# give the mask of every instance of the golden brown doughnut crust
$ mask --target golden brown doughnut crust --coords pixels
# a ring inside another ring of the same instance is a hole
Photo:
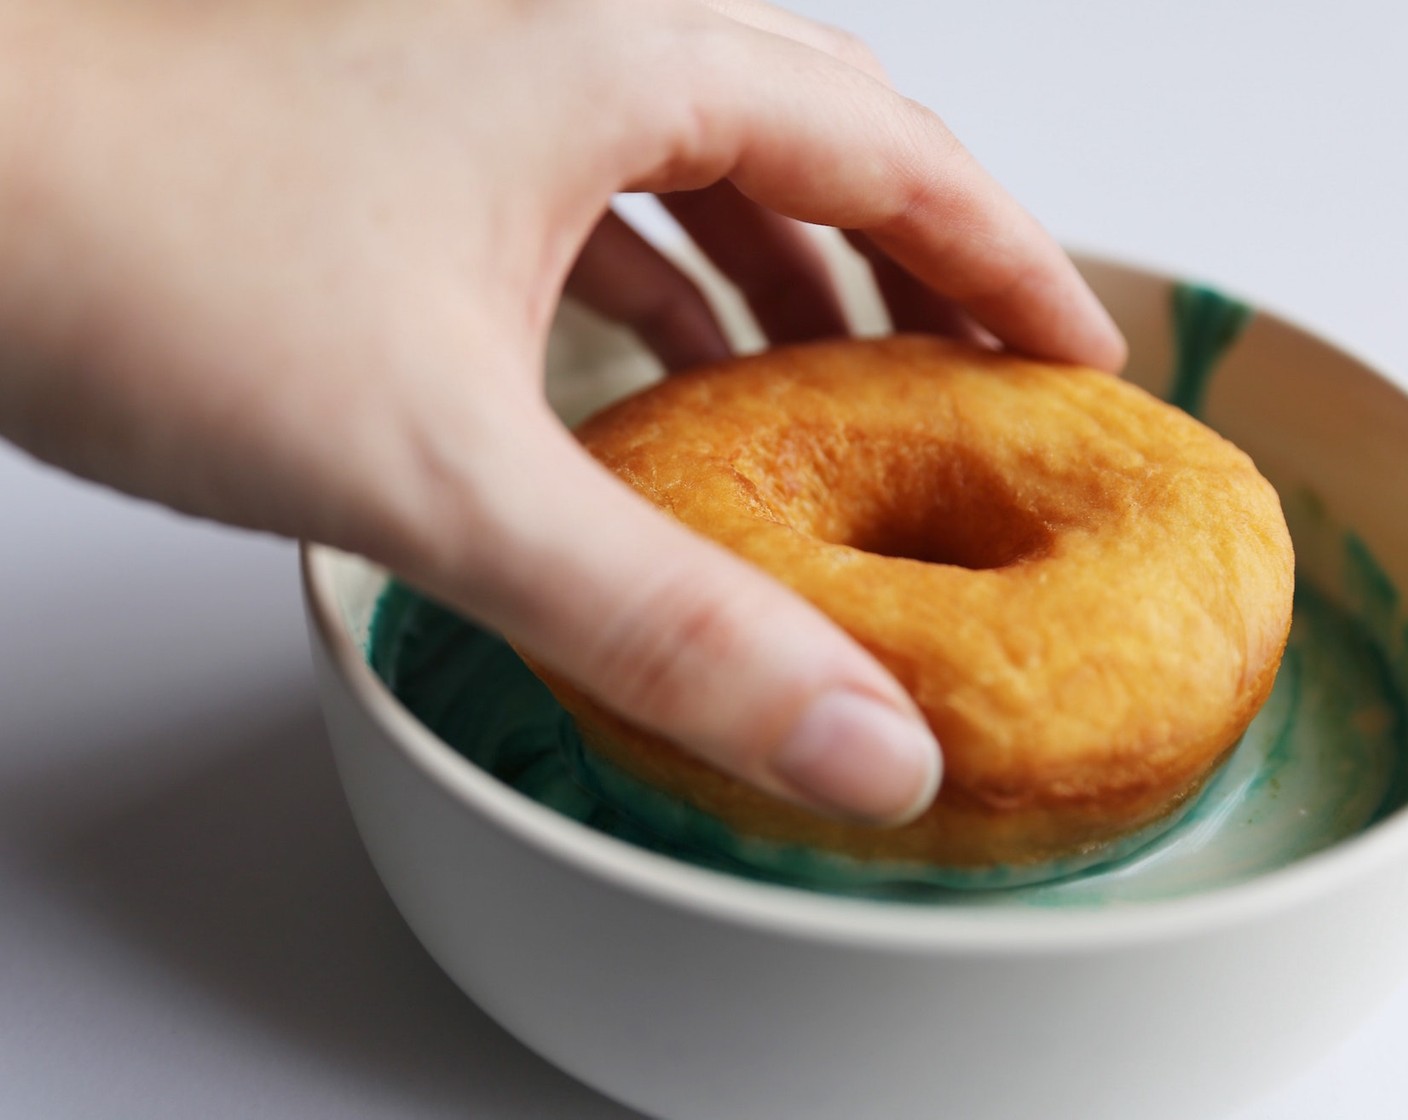
[[[594,748],[628,771],[726,821],[741,833],[875,858],[912,859],[959,868],[1024,865],[1089,854],[1166,816],[1202,787],[1269,694],[1291,624],[1293,550],[1276,493],[1243,452],[1186,414],[1107,374],[981,351],[930,337],[902,336],[786,348],[676,376],[593,417],[577,433],[589,451],[659,507],[750,560],[817,605],[878,658],[914,696],[943,747],[946,775],[935,806],[907,827],[885,830],[839,822],[781,802],[628,725],[564,682],[545,675]]]

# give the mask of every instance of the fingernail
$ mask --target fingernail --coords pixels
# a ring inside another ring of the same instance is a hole
[[[879,701],[854,692],[839,690],[822,694],[807,707],[772,759],[773,774],[802,798],[827,812],[876,824],[895,825],[910,821],[930,805],[939,787],[942,769],[938,743],[925,725]]]

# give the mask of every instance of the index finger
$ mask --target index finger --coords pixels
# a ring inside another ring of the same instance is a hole
[[[798,220],[863,231],[913,275],[957,304],[1007,346],[1037,356],[1117,370],[1127,351],[1119,331],[1054,239],[980,167],[935,114],[846,62],[787,37],[749,27],[702,10],[690,50],[699,65],[676,73],[679,114],[669,115],[653,165],[644,169],[634,185],[659,192],[699,187],[726,177],[753,200]]]

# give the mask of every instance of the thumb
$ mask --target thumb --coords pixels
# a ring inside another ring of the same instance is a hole
[[[529,439],[516,440],[513,470],[503,470],[473,561],[457,569],[474,577],[442,592],[606,707],[756,787],[827,813],[877,824],[901,824],[928,807],[942,773],[937,744],[907,693],[873,658],[807,602],[722,548],[702,539],[648,504],[589,457],[555,420],[542,419]]]

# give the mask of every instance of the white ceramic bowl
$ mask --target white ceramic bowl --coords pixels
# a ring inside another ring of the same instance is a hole
[[[674,862],[594,832],[522,797],[442,745],[399,705],[365,664],[362,647],[383,574],[354,558],[311,547],[304,564],[313,650],[336,759],[357,824],[388,891],[430,953],[473,999],[532,1049],[607,1094],[664,1120],[931,1120],[936,1116],[989,1120],[1028,1116],[1149,1119],[1217,1116],[1302,1067],[1344,1034],[1408,974],[1408,814],[1399,812],[1362,834],[1288,867],[1237,885],[1166,901],[1099,908],[940,908],[840,899],[749,882]],[[1396,587],[1408,586],[1408,398],[1361,363],[1269,314],[1259,313],[1216,374],[1205,417],[1249,451],[1283,494],[1314,487],[1318,517],[1355,529]],[[1086,260],[1082,266],[1133,342],[1130,377],[1161,390],[1170,360],[1168,278],[1113,264]],[[1335,583],[1339,553],[1313,527],[1295,526],[1301,577]],[[558,358],[581,365],[609,352],[570,337],[557,343]],[[1408,660],[1408,629],[1395,613],[1384,633],[1401,635]]]

